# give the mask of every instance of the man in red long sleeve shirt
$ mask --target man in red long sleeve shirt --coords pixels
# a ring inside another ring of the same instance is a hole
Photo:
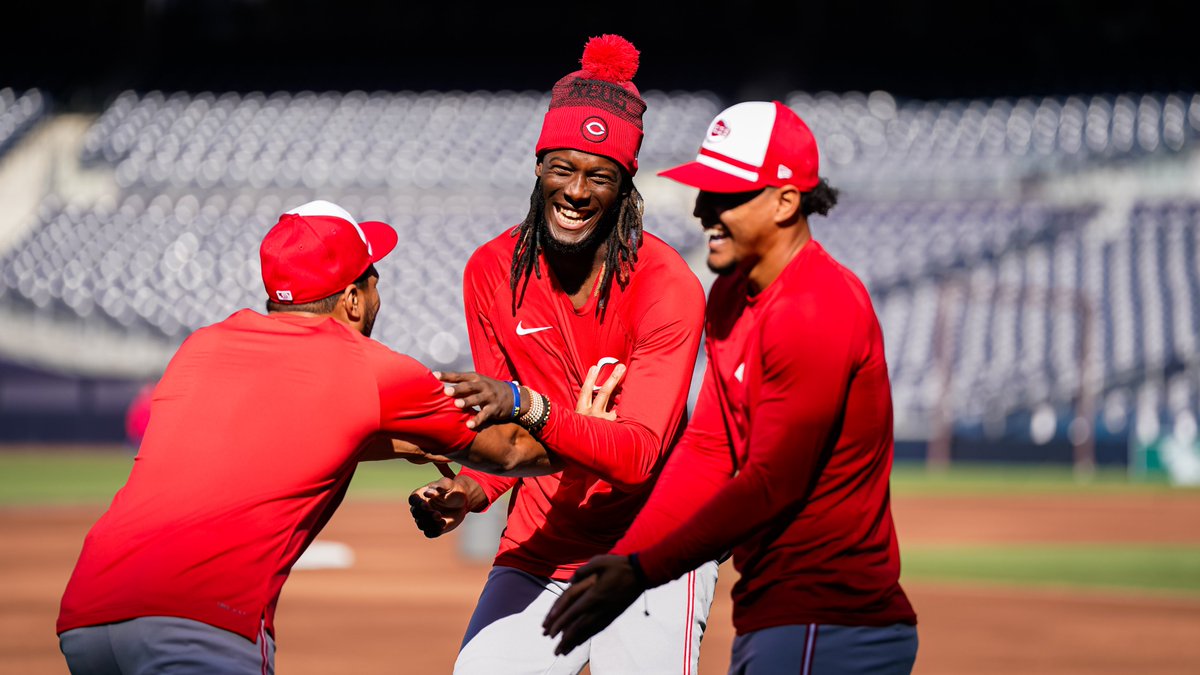
[[[469,469],[413,492],[413,513],[426,535],[436,537],[512,490],[509,515],[496,559],[466,632],[454,669],[456,673],[577,673],[589,662],[593,674],[694,672],[717,572],[713,561],[648,594],[645,602],[602,634],[569,654],[555,656],[553,641],[542,634],[541,621],[573,573],[591,557],[612,549],[642,507],[670,449],[685,425],[687,395],[702,332],[703,287],[677,252],[642,229],[642,201],[633,184],[645,106],[631,80],[637,65],[637,50],[617,35],[590,40],[579,71],[562,78],[555,87],[536,150],[538,178],[526,222],[501,234],[475,251],[464,271],[464,301],[476,374],[443,374],[463,406],[480,405],[478,421],[523,419],[562,468],[561,473],[513,479]],[[615,412],[580,413],[575,405],[582,388],[590,401],[593,382],[607,382],[610,371],[626,375],[614,397]]]
[[[723,111],[713,120],[696,161],[661,173],[700,190],[694,210],[709,236],[708,266],[720,275],[710,291],[706,323],[707,370],[691,421],[645,508],[611,555],[599,557],[580,570],[545,620],[548,635],[563,634],[558,650],[566,651],[601,628],[644,590],[669,581],[731,547],[741,577],[733,590],[735,639],[730,673],[908,673],[914,663],[917,646],[915,614],[898,582],[900,567],[898,544],[890,510],[889,481],[893,450],[892,404],[881,330],[865,287],[854,274],[831,257],[811,235],[806,217],[827,212],[836,202],[836,193],[818,174],[817,144],[800,117],[778,102],[744,102]]]
[[[87,535],[62,597],[56,628],[68,667],[74,675],[107,675],[119,673],[257,674],[274,673],[276,606],[291,569],[340,506],[359,461],[400,458],[419,463],[455,461],[490,466],[500,462],[537,472],[546,452],[527,432],[514,425],[495,425],[476,434],[465,426],[469,416],[445,398],[441,384],[425,366],[369,338],[380,306],[375,265],[397,245],[398,235],[387,223],[357,221],[338,205],[318,199],[288,211],[264,236],[259,252],[268,313],[244,309],[193,333],[180,347],[154,390],[146,430],[128,479]]]

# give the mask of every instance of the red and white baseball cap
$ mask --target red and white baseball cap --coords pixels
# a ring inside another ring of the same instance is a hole
[[[260,257],[263,282],[270,299],[281,304],[300,304],[319,300],[337,293],[360,277],[370,265],[380,260],[394,249],[399,236],[390,225],[380,222],[358,222],[342,207],[324,200],[316,200],[297,207],[281,215],[279,220],[264,237],[260,247]]]
[[[802,191],[808,191],[818,184],[819,157],[817,144],[809,128],[801,118],[780,102],[751,101],[735,104],[718,114],[710,125],[696,160],[664,171],[657,174],[704,191],[722,193],[746,192],[770,186],[793,185]]]

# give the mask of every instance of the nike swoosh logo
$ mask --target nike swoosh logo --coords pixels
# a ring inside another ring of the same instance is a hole
[[[522,322],[519,322],[516,328],[517,335],[524,336],[550,329],[553,327],[551,326],[529,328],[525,328],[522,326]]]

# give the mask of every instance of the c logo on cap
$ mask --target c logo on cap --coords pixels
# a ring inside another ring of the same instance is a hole
[[[719,142],[725,139],[730,134],[731,128],[722,120],[717,120],[710,129],[708,135],[708,142],[713,143]]]
[[[580,129],[584,138],[592,142],[601,143],[608,137],[608,130],[607,125],[603,119],[595,115],[584,120]]]

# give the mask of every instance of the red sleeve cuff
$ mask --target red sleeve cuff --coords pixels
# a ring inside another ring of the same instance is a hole
[[[646,583],[646,588],[653,588],[669,582],[682,575],[686,570],[676,572],[674,566],[678,564],[671,560],[668,552],[660,541],[660,543],[636,554],[638,563],[643,573]]]
[[[468,477],[478,483],[487,498],[487,505],[476,512],[485,512],[502,495],[515,485],[516,479],[497,476],[477,471],[473,469],[464,467],[459,473],[459,475]]]

